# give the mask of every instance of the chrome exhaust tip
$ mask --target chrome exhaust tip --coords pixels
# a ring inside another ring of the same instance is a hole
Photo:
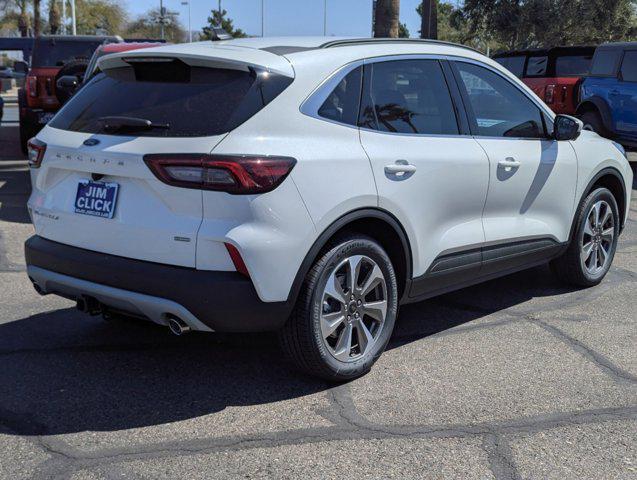
[[[173,316],[168,316],[168,326],[170,330],[174,335],[179,336],[191,332],[191,327],[182,320],[177,317]]]

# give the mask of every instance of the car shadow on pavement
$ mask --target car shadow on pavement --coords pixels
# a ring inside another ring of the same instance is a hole
[[[31,192],[31,187],[29,171],[21,167],[10,164],[3,164],[0,159],[0,221],[19,223],[30,223],[27,207],[27,202]]]
[[[70,308],[35,315],[0,326],[0,384],[4,393],[0,396],[0,421],[18,435],[48,435],[92,431],[116,431],[171,423],[216,413],[228,407],[267,404],[298,398],[328,389],[333,385],[299,374],[283,361],[274,335],[250,335],[192,334],[175,338],[164,328],[141,322],[106,322],[97,317],[89,317]],[[389,347],[393,349],[484,317],[490,312],[496,312],[519,304],[537,296],[547,296],[565,292],[547,279],[547,268],[539,268],[467,289],[430,301],[404,307]]]

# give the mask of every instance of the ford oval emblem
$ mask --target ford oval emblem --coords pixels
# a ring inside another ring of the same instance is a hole
[[[100,142],[98,139],[94,138],[90,138],[86,140],[82,143],[86,146],[94,146],[99,144]]]

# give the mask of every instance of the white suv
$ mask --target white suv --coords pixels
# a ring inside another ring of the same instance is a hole
[[[470,49],[438,42],[310,38],[248,39],[168,46],[101,57],[98,73],[29,144],[33,192],[28,205],[37,234],[26,242],[27,271],[37,291],[76,299],[79,308],[90,313],[136,315],[170,327],[176,334],[188,331],[279,331],[284,350],[303,370],[335,381],[353,378],[367,372],[385,349],[395,322],[399,306],[550,261],[559,277],[574,285],[591,286],[600,282],[608,271],[627,215],[633,175],[621,147],[581,128],[579,120],[553,114],[523,83],[495,62]]]

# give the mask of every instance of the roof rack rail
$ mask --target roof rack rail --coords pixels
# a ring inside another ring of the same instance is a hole
[[[352,39],[336,40],[325,43],[320,46],[320,48],[329,48],[343,46],[362,44],[389,43],[419,43],[436,45],[451,46],[461,48],[482,54],[483,52],[471,47],[456,43],[430,39],[402,38],[361,38],[357,39]]]

